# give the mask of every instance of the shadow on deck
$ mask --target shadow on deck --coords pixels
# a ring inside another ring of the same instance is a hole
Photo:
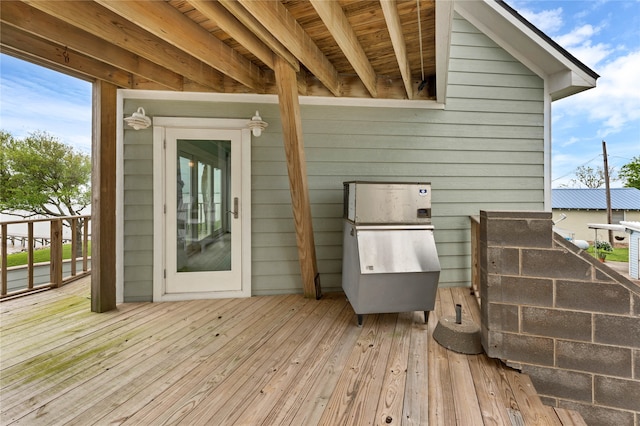
[[[479,311],[467,288],[439,289],[436,309],[424,325],[422,313],[366,315],[363,328],[357,328],[355,314],[342,293],[330,294],[318,302],[293,295],[164,303],[135,303],[119,305],[117,310],[102,314],[90,313],[88,277],[61,288],[0,303],[2,326],[1,423],[86,425],[90,424],[343,425],[385,424],[532,425],[585,424],[577,413],[542,405],[528,377],[482,355],[462,355],[444,349],[430,337],[440,315],[453,315],[455,302],[463,304],[463,312],[479,323]]]

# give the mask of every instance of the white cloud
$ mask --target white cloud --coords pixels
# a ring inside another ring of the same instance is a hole
[[[590,42],[590,38],[594,36],[599,30],[599,28],[596,28],[589,24],[587,24],[580,27],[575,28],[573,31],[567,34],[555,37],[555,41],[562,46],[566,48],[570,48],[576,46],[578,46],[586,42]]]
[[[573,145],[574,144],[580,142],[580,138],[574,137],[570,137],[569,140],[560,143],[560,146],[564,147]]]
[[[600,42],[594,44],[593,39],[597,37],[601,31],[602,26],[594,26],[590,24],[586,24],[575,28],[571,32],[553,37],[554,40],[560,45],[566,49],[573,55],[588,66],[594,68],[603,60],[605,59],[615,50],[608,44]]]
[[[539,12],[535,12],[526,8],[518,9],[520,14],[542,31],[547,34],[554,34],[562,28],[563,22],[562,16],[563,12],[563,8],[559,8],[548,10],[544,10]]]
[[[601,43],[594,45],[593,46],[589,40],[580,46],[572,47],[568,49],[572,55],[591,68],[597,68],[599,63],[605,59],[615,51],[609,47],[609,45]]]
[[[554,103],[554,112],[563,117],[562,121],[585,117],[592,123],[598,123],[599,127],[597,133],[598,138],[604,138],[609,135],[617,133],[628,127],[640,128],[640,80],[637,76],[637,72],[640,68],[640,49],[618,57],[607,63],[598,70],[602,77],[597,81],[597,87]]]

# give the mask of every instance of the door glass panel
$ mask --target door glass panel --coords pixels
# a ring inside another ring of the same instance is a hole
[[[231,153],[231,141],[192,140],[177,139],[177,160],[176,227],[177,231],[176,272],[219,271],[231,271],[231,224],[226,213],[230,208],[229,193],[226,189],[231,187],[229,162]]]

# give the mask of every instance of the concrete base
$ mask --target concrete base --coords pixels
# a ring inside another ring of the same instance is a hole
[[[465,354],[478,354],[483,352],[481,341],[480,327],[473,322],[463,319],[460,324],[456,324],[456,317],[443,317],[438,323],[433,333],[433,338],[442,346],[453,351]]]

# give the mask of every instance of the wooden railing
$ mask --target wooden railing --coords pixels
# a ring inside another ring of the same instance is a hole
[[[481,304],[481,296],[480,289],[481,291],[480,268],[480,220],[479,216],[470,216],[471,230],[471,282],[474,295],[479,305]]]
[[[70,281],[90,274],[89,234],[91,215],[84,216],[71,216],[42,219],[11,221],[0,222],[0,254],[1,258],[0,267],[0,298],[4,299],[8,297],[49,288],[57,288]],[[27,264],[23,267],[18,266],[8,269],[8,244],[9,240],[15,246],[18,241],[27,253]],[[50,248],[49,262],[34,264],[34,253],[37,249],[36,244],[39,240],[42,246]],[[35,283],[36,268],[45,268],[49,264],[49,282]],[[49,222],[49,236],[34,236],[34,224]],[[71,257],[65,274],[63,258],[63,245],[66,242],[71,244]],[[70,229],[70,236],[63,237],[63,229],[65,222]],[[23,228],[26,224],[26,234],[21,232],[11,232],[11,228]],[[77,270],[81,261],[81,271]]]

